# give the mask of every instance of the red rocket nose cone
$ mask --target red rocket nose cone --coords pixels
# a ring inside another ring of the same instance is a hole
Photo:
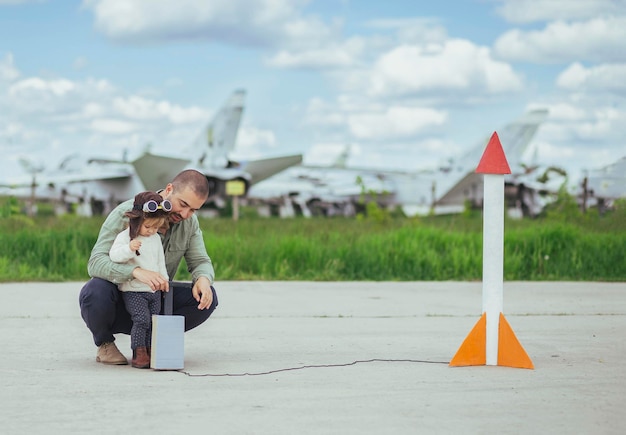
[[[510,174],[511,171],[498,136],[496,132],[494,132],[489,141],[476,170],[475,173],[492,174]]]

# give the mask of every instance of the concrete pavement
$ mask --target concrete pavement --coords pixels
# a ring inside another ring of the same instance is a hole
[[[451,368],[447,365],[482,313],[482,282],[217,282],[220,305],[208,322],[185,335],[185,370],[180,372],[160,372],[123,366],[105,366],[95,362],[96,348],[80,316],[77,299],[82,283],[0,283],[0,324],[2,351],[0,362],[0,427],[3,433],[147,433],[156,434],[196,432],[219,434],[411,434],[415,433],[512,434],[574,433],[621,434],[626,426],[626,283],[504,282],[504,314],[536,367],[532,370],[488,366]],[[130,357],[129,336],[117,335],[118,348]]]

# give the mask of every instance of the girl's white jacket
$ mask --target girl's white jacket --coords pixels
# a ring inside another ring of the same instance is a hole
[[[158,233],[148,237],[141,236],[137,236],[137,240],[141,241],[140,256],[130,249],[129,245],[130,241],[129,228],[127,228],[118,234],[109,252],[110,259],[117,263],[122,263],[133,264],[141,268],[152,271],[158,272],[165,278],[169,280],[166,268],[164,254],[161,239]],[[131,280],[118,284],[119,290],[124,291],[153,292],[149,285],[143,283],[135,278]]]

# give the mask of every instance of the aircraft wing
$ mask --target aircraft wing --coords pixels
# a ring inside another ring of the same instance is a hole
[[[92,181],[110,181],[130,179],[133,175],[133,171],[129,168],[116,171],[104,171],[100,173],[96,173],[90,174],[86,173],[80,174],[75,174],[61,175],[53,177],[47,177],[45,180],[47,183],[64,184],[82,183]],[[44,182],[43,178],[41,182]]]
[[[302,163],[302,154],[292,155],[243,162],[239,163],[239,168],[250,175],[250,185],[253,185],[274,175],[290,167]]]
[[[60,185],[81,183],[93,181],[113,181],[130,179],[133,175],[132,168],[124,168],[112,170],[106,170],[90,171],[87,169],[83,172],[77,173],[61,174],[45,174],[39,175],[34,178],[34,182],[35,186],[56,186]],[[0,182],[0,187],[16,188],[23,187],[33,187],[33,176],[29,177],[23,177],[19,179]]]
[[[146,190],[156,191],[165,188],[167,184],[171,182],[174,177],[190,163],[190,159],[183,159],[166,156],[155,155],[147,152],[132,162],[136,172]]]
[[[211,189],[214,193],[218,193],[225,189],[216,186],[230,180],[241,179],[252,185],[302,161],[302,155],[293,155],[238,163],[232,162],[235,167],[223,168],[196,168],[203,173],[214,185]],[[156,190],[164,188],[179,172],[186,168],[190,168],[190,160],[144,153],[141,157],[132,162],[136,172],[147,190]]]
[[[6,186],[2,193],[20,198],[27,198],[39,201],[52,201],[55,205],[55,213],[62,214],[74,207],[77,214],[89,216],[96,214],[106,214],[120,202],[130,197],[142,189],[134,170],[130,164],[122,162],[92,160],[87,162],[81,161],[80,165],[75,165],[71,168],[63,167],[51,172],[44,172],[22,177],[21,180],[13,180],[0,184]]]
[[[475,201],[482,197],[483,179],[482,174],[468,173],[441,196],[434,201],[437,206],[447,206],[463,204],[465,200]],[[435,191],[437,191],[437,184],[435,184]]]

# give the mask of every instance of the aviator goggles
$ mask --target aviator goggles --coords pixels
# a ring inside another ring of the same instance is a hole
[[[159,204],[154,200],[150,200],[143,204],[143,209],[142,207],[143,212],[148,212],[152,213],[155,212],[160,209],[165,210],[163,211],[168,212],[172,210],[172,205],[170,201],[166,199]]]

